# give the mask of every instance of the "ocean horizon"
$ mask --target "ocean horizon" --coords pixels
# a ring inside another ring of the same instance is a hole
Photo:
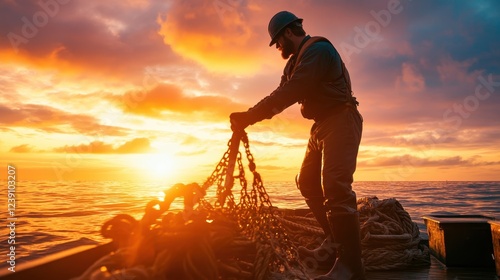
[[[39,181],[20,181],[16,188],[15,231],[16,260],[17,264],[42,257],[55,252],[81,245],[99,244],[109,241],[100,235],[100,229],[104,222],[119,214],[128,214],[139,220],[143,216],[146,202],[163,197],[163,191],[171,186],[156,182],[145,183],[109,181],[65,181],[61,182]],[[358,198],[375,197],[381,200],[392,198],[398,200],[413,220],[419,226],[421,237],[427,240],[427,234],[422,216],[433,214],[457,214],[480,215],[500,219],[500,182],[496,181],[407,181],[395,182],[373,181],[359,181],[352,184]],[[273,205],[280,208],[303,209],[307,207],[294,183],[288,182],[265,182],[265,186]],[[4,257],[9,247],[8,245],[9,227],[3,227],[0,233],[1,252]],[[182,210],[182,199],[177,199],[171,206],[171,210]],[[212,186],[207,193],[207,199],[215,198],[216,186]],[[9,218],[7,211],[2,211],[0,218],[6,222]],[[237,184],[233,190],[237,201],[239,190]],[[2,268],[7,264],[2,261]]]

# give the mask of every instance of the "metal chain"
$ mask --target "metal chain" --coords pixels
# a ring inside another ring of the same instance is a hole
[[[223,155],[223,156],[215,168],[215,169],[212,173],[203,184],[202,187],[203,190],[206,190],[211,186],[217,181],[217,185],[220,185],[221,183],[224,179],[228,164],[229,158],[229,147],[228,149]],[[228,147],[230,144],[230,139],[228,142]]]
[[[275,254],[275,259],[270,269],[275,272],[282,273],[286,271],[291,272],[293,267],[299,268],[300,273],[293,273],[298,277],[302,276],[308,278],[305,269],[299,260],[295,246],[290,239],[286,230],[279,220],[276,218],[275,213],[276,208],[272,206],[269,195],[266,190],[261,176],[256,170],[255,160],[251,152],[248,138],[246,134],[242,138],[243,143],[249,164],[249,168],[253,175],[253,180],[252,189],[257,193],[260,203],[258,212],[261,229],[265,229],[262,231],[256,230],[256,232],[264,232],[260,237],[261,241],[269,244],[273,247]]]
[[[218,199],[213,207],[203,199],[199,201],[201,207],[211,212],[215,209],[219,209],[232,216],[234,215],[242,231],[252,239],[261,244],[266,244],[272,248],[273,257],[269,265],[270,272],[282,274],[285,273],[292,273],[297,279],[308,279],[307,274],[304,267],[298,259],[296,248],[290,239],[284,227],[276,216],[275,207],[273,207],[260,175],[256,170],[255,160],[251,152],[247,134],[243,133],[241,140],[244,146],[249,168],[253,175],[252,189],[248,190],[248,185],[245,176],[245,170],[242,161],[242,156],[239,150],[236,159],[238,174],[234,179],[238,179],[240,186],[240,199],[238,204],[235,203],[233,194],[231,189],[224,186],[224,182],[227,176],[233,176],[227,173],[231,143],[231,139],[228,143],[228,149],[225,153],[213,172],[203,185],[204,191],[217,182],[217,188],[216,193],[218,197],[223,196],[227,199],[227,204],[224,206]]]
[[[221,197],[223,195],[229,197],[230,203],[234,207],[234,199],[230,190],[226,190],[224,187],[224,181],[226,177],[227,170],[229,163],[229,156],[230,152],[231,140],[229,140],[227,145],[228,147],[227,151],[224,154],[212,173],[202,185],[202,189],[205,191],[211,186],[215,183],[217,184],[217,189],[216,191],[217,197]],[[219,200],[218,199],[215,203],[215,208],[223,208]]]

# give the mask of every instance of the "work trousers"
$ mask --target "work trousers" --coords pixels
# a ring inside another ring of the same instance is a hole
[[[324,202],[326,209],[342,209],[349,212],[356,211],[356,193],[352,190],[353,175],[355,171],[358,151],[362,133],[362,125],[363,121],[362,117],[355,106],[350,104],[346,104],[325,118],[314,123],[312,127],[306,153],[301,168],[298,179],[298,186],[302,195],[309,200],[320,201]]]

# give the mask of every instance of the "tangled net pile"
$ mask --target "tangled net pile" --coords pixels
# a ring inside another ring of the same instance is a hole
[[[298,257],[296,247],[302,245],[314,246],[321,238],[322,232],[315,220],[306,216],[304,210],[280,210],[273,206],[266,191],[250,150],[246,133],[233,133],[227,150],[213,172],[202,186],[195,184],[177,184],[165,191],[164,201],[154,200],[147,203],[145,213],[140,222],[126,214],[117,215],[102,226],[101,232],[104,237],[112,238],[116,251],[98,260],[81,275],[77,280],[126,279],[142,280],[151,279],[242,279],[309,279],[308,271],[315,269],[314,264],[303,264]],[[413,250],[419,251],[418,229],[412,222],[411,229],[398,229],[388,218],[402,219],[384,212],[385,203],[374,199],[358,200],[362,227],[363,258],[367,269],[386,269],[397,268],[426,259],[411,257],[403,258],[398,254],[402,251],[407,255],[402,243],[411,241]],[[244,145],[245,153],[253,176],[252,187],[248,186],[239,148],[240,140]],[[167,211],[174,199],[184,196],[184,211]],[[211,203],[205,191],[215,183],[217,187],[215,200]],[[384,236],[394,231],[405,237],[394,243]],[[235,178],[240,183],[239,199],[237,203],[232,191]],[[395,260],[389,264],[380,263],[381,254],[387,254]],[[389,248],[392,252],[382,251]]]

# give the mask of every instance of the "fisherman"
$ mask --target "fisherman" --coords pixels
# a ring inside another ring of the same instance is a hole
[[[231,128],[234,132],[243,130],[248,126],[272,117],[297,102],[301,104],[301,113],[303,117],[315,121],[312,126],[305,156],[299,174],[296,179],[297,185],[306,202],[325,233],[325,240],[318,249],[310,250],[303,248],[299,249],[300,258],[328,254],[327,263],[331,269],[325,274],[315,279],[365,279],[361,256],[359,218],[356,195],[352,188],[353,177],[362,131],[362,117],[357,109],[358,103],[352,94],[349,74],[339,54],[330,41],[325,38],[306,35],[302,25],[302,19],[287,11],[281,11],[272,17],[268,26],[268,31],[271,38],[270,46],[275,44],[284,60],[288,59],[278,88],[251,108],[244,112],[235,112],[230,115]],[[324,261],[317,259],[319,267]]]

